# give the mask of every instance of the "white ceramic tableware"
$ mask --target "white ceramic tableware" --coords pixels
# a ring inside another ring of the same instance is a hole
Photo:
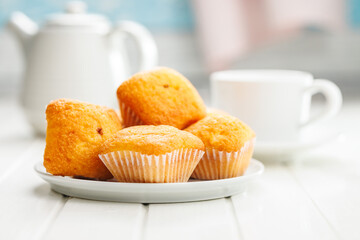
[[[300,132],[299,137],[297,141],[271,142],[262,142],[260,141],[256,142],[256,145],[254,153],[254,157],[263,161],[291,161],[295,160],[294,156],[305,153],[309,151],[322,146],[326,144],[332,143],[336,143],[338,144],[346,137],[341,133],[332,129],[316,127],[311,127],[305,129]]]
[[[192,181],[184,183],[133,183],[111,182],[85,180],[68,177],[54,176],[46,172],[42,162],[35,165],[35,170],[41,178],[48,182],[53,190],[62,194],[74,197],[96,200],[123,202],[146,203],[158,203],[185,202],[205,200],[213,199],[231,196],[245,191],[249,181],[260,175],[264,170],[264,165],[259,161],[252,159],[247,170],[244,175],[239,177],[219,180],[201,181]]]
[[[337,114],[342,104],[342,97],[339,88],[333,83],[327,80],[321,79],[315,79],[310,73],[298,71],[282,70],[235,70],[231,71],[214,72],[211,76],[211,85],[212,103],[213,107],[220,109],[237,117],[252,127],[256,133],[258,142],[281,142],[298,141],[299,133],[302,128],[319,121],[329,119]],[[311,102],[311,96],[319,92],[324,95],[326,100],[326,104],[323,112],[313,118],[309,118]]]
[[[119,22],[116,26],[112,27],[107,19],[100,15],[86,13],[86,5],[81,1],[67,3],[66,13],[53,14],[48,17],[46,22],[41,29],[30,19],[22,13],[18,12],[12,14],[8,26],[22,45],[25,58],[26,68],[24,74],[24,79],[21,96],[25,112],[30,122],[38,132],[45,133],[46,125],[44,110],[47,104],[52,100],[59,98],[71,98],[112,107],[116,106],[116,99],[115,95],[116,89],[121,82],[130,75],[130,64],[126,58],[127,50],[124,43],[126,37],[132,38],[137,45],[140,57],[138,70],[145,70],[157,65],[157,49],[154,41],[149,31],[144,27],[134,22],[126,21]]]

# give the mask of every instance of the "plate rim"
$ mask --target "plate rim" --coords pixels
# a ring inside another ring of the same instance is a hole
[[[41,167],[43,167],[43,162],[41,161],[37,162],[34,166],[34,171],[44,180],[50,184],[56,184],[53,182],[62,183],[71,183],[83,185],[90,186],[100,185],[109,186],[117,186],[122,187],[128,186],[141,188],[144,187],[152,187],[165,188],[170,186],[177,187],[186,187],[191,184],[192,186],[197,185],[201,185],[221,183],[231,183],[239,181],[240,179],[245,180],[261,175],[265,171],[265,167],[263,163],[256,159],[252,158],[250,161],[249,168],[251,164],[255,164],[259,169],[255,172],[251,174],[232,178],[213,180],[202,180],[194,182],[189,182],[167,183],[142,183],[120,182],[113,182],[93,180],[81,179],[77,179],[69,177],[59,176],[53,175],[49,173],[42,170]],[[52,179],[53,183],[48,181],[45,179]]]

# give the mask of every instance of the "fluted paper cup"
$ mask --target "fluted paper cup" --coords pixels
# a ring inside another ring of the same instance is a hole
[[[191,177],[197,179],[209,180],[230,178],[237,177],[243,175],[246,170],[248,166],[253,153],[254,147],[255,139],[246,142],[242,148],[238,151],[230,152],[220,151],[213,149],[206,148],[204,155],[195,169]]]
[[[119,151],[98,155],[108,169],[119,182],[157,183],[187,182],[191,175],[204,153],[204,151],[196,149],[181,149],[160,155],[147,155],[139,152],[127,151]]]
[[[120,102],[120,106],[121,114],[123,122],[122,122],[124,127],[127,127],[140,125],[144,125],[144,124],[140,118],[136,115],[134,111],[123,103]]]

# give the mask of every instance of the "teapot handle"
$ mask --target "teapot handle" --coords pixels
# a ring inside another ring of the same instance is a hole
[[[115,27],[109,34],[110,46],[110,61],[116,82],[125,80],[124,78],[129,77],[130,72],[124,74],[124,69],[120,69],[122,64],[126,69],[130,69],[120,55],[122,52],[126,52],[123,48],[122,38],[129,36],[135,42],[140,54],[140,62],[137,71],[147,70],[152,68],[158,64],[158,52],[156,44],[150,32],[143,26],[135,22],[129,21],[120,21]]]

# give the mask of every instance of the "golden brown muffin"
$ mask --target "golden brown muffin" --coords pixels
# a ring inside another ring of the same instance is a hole
[[[188,148],[193,148],[201,150],[204,150],[204,144],[199,138],[194,135],[171,126],[163,125],[156,126],[150,125],[143,125],[141,126],[137,126],[126,128],[118,132],[104,142],[100,150],[100,153],[106,153],[118,151],[127,150],[149,155],[160,155],[171,152],[177,149]]]
[[[209,113],[205,118],[192,125],[185,130],[199,137],[205,144],[206,151],[202,159],[199,163],[192,176],[192,177],[200,179],[218,179],[234,177],[242,175],[247,168],[253,152],[254,142],[256,136],[252,129],[238,119],[229,115],[214,113]]]
[[[183,182],[188,180],[191,174],[204,153],[204,144],[199,138],[188,132],[183,131],[171,126],[159,125],[160,126],[146,125],[141,126],[136,126],[127,128],[120,131],[105,141],[100,151],[100,158],[118,181],[125,182]]]
[[[117,115],[113,109],[105,107],[68,99],[60,99],[51,102],[47,107],[46,112],[47,125],[46,142],[44,157],[44,165],[47,171],[54,175],[94,178],[103,180],[112,178],[111,174],[98,157],[100,146],[105,140],[121,129],[121,124]]]
[[[224,151],[229,152],[236,151],[244,145],[244,143],[256,137],[252,129],[235,117],[225,114],[213,113],[209,113],[206,117],[196,123],[185,129],[187,131],[199,137],[204,143],[206,148],[212,148],[220,151]]]
[[[137,125],[168,125],[183,129],[206,116],[206,108],[200,96],[189,80],[174,70],[162,67],[150,71],[137,73],[128,80],[122,83],[117,90],[117,95],[123,119],[123,123],[125,127]]]

